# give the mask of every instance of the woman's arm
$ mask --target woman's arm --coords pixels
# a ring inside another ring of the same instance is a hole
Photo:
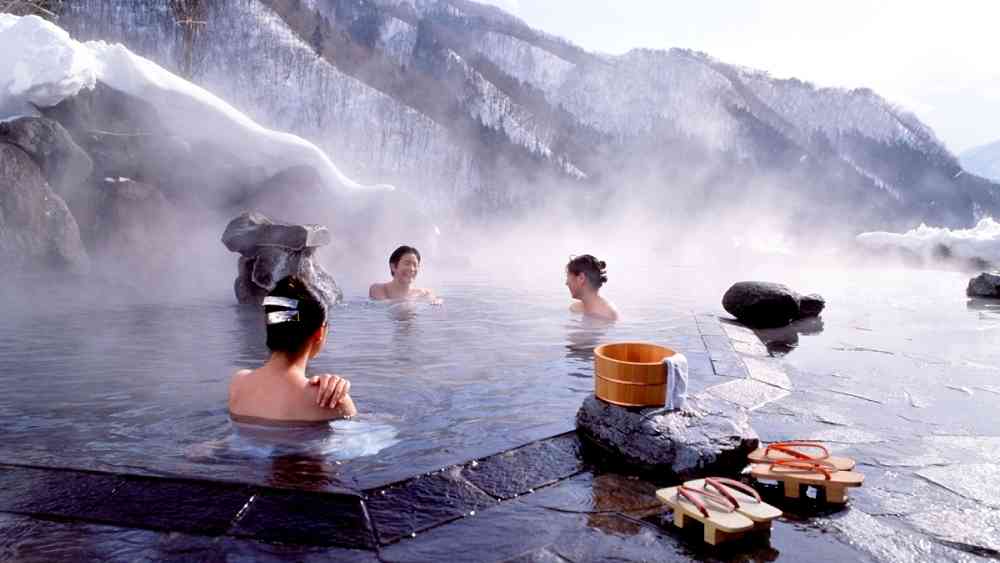
[[[369,293],[369,298],[375,300],[379,300],[386,299],[385,289],[383,284],[375,283],[370,286]]]
[[[323,374],[309,377],[309,386],[318,386],[315,401],[316,405],[323,409],[334,410],[338,416],[346,417],[355,416],[357,412],[356,406],[349,394],[350,383],[347,379],[335,374]]]

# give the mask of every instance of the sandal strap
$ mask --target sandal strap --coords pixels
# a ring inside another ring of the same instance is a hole
[[[708,500],[721,507],[722,511],[728,513],[734,512],[737,506],[734,500],[731,500],[721,494],[706,490],[689,487],[683,485],[678,488],[678,495],[694,504],[707,519],[710,516],[706,507],[703,499]]]
[[[820,473],[824,475],[825,480],[830,480],[834,472],[838,471],[835,465],[830,462],[822,460],[778,460],[773,462],[773,466],[779,466],[802,470],[803,472],[812,473]]]
[[[760,495],[755,489],[739,481],[727,478],[715,477],[709,477],[705,479],[705,489],[710,485],[734,504],[738,509],[740,506],[738,501],[729,489],[731,487],[741,491],[753,497],[753,502],[758,503],[762,502]]]
[[[828,449],[820,443],[811,441],[795,440],[790,441],[785,441],[775,442],[765,447],[765,456],[773,450],[784,453],[800,460],[822,460],[830,457]],[[795,448],[818,449],[823,453],[819,456],[814,456],[800,451]]]

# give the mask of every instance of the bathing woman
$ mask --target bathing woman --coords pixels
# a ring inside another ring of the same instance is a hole
[[[613,321],[617,320],[619,316],[617,309],[609,302],[599,295],[599,291],[603,284],[607,282],[606,269],[606,262],[597,260],[593,255],[574,256],[566,266],[566,284],[573,298],[578,300],[571,305],[570,310],[590,317]]]
[[[369,297],[374,300],[428,300],[437,305],[441,302],[430,289],[411,287],[419,272],[421,257],[419,252],[416,248],[404,245],[397,248],[391,255],[389,259],[389,268],[392,279],[384,283],[375,283],[370,286]]]
[[[247,418],[277,421],[321,421],[353,416],[358,412],[349,394],[350,383],[338,375],[328,374],[311,377],[306,376],[307,363],[324,348],[327,334],[326,308],[315,292],[303,280],[290,276],[282,279],[264,300],[266,323],[267,345],[272,354],[264,365],[254,370],[240,370],[233,375],[229,391],[229,410],[234,419]]]

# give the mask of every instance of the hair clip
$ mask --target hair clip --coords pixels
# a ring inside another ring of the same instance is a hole
[[[268,296],[263,299],[262,306],[275,306],[293,309],[297,309],[299,304],[299,300],[282,297],[274,296]]]
[[[266,318],[266,324],[271,325],[289,322],[296,322],[300,320],[298,311],[289,310],[285,311],[279,311],[267,313]]]

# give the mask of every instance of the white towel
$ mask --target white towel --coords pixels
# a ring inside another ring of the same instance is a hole
[[[666,409],[672,410],[684,408],[687,398],[688,370],[688,363],[686,357],[682,354],[678,352],[668,357],[663,360],[667,374],[667,386]]]

